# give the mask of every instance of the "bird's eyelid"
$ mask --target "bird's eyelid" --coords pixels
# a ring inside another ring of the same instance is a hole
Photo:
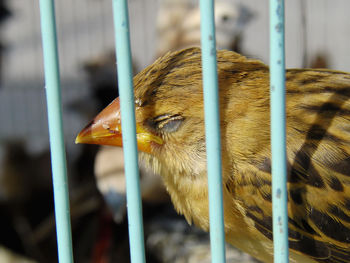
[[[178,114],[173,115],[169,114],[161,114],[163,115],[159,115],[152,120],[155,122],[159,122],[170,119],[178,119],[182,118],[182,116]]]
[[[174,132],[178,129],[185,118],[182,116],[178,114],[173,115],[169,114],[163,114],[156,117],[149,121],[148,122],[150,126],[156,129],[161,130],[165,132]]]
[[[178,125],[181,124],[181,123],[184,118],[180,115],[175,115],[171,116],[167,116],[159,120],[157,120],[158,124],[158,128],[162,129],[166,128],[164,127],[170,124],[174,124],[177,123]],[[177,126],[176,129],[178,128]]]
[[[182,116],[175,116],[177,117],[172,117],[159,123],[158,127],[163,131],[169,133],[177,131],[181,125],[184,119]]]

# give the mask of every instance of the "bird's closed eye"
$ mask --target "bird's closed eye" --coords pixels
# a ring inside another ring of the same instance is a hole
[[[184,119],[185,118],[177,114],[173,115],[167,114],[163,114],[149,120],[148,121],[149,126],[154,129],[159,130],[170,133],[173,132],[177,131]]]

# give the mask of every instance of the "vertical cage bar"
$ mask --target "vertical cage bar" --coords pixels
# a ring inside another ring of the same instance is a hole
[[[46,93],[47,98],[48,120],[49,125],[50,145],[52,172],[54,193],[55,209],[56,226],[59,262],[73,262],[70,214],[67,177],[66,158],[63,134],[63,127],[61,102],[59,68],[56,31],[55,15],[54,4],[54,0],[40,0],[40,11],[43,49]]]
[[[144,241],[141,198],[140,189],[138,159],[136,135],[136,131],[134,103],[133,78],[131,54],[129,30],[129,24],[127,0],[113,0],[113,7],[115,34],[116,52],[118,75],[118,82],[120,98],[123,142],[125,166],[125,170],[127,193],[127,205],[128,213],[129,235],[131,262],[136,263],[140,263],[145,262]]]
[[[200,0],[201,31],[202,64],[203,72],[203,84],[204,94],[205,116],[206,143],[209,198],[210,235],[212,259],[213,263],[225,262],[225,237],[224,228],[223,205],[222,178],[221,155],[220,128],[218,83],[217,68],[215,31],[214,8],[214,0]]]
[[[283,263],[288,262],[289,253],[288,248],[288,226],[287,203],[287,188],[286,131],[285,91],[285,69],[284,18],[284,0],[270,0],[270,85],[271,137],[272,167],[272,193],[273,215],[273,229],[274,251],[274,262]]]

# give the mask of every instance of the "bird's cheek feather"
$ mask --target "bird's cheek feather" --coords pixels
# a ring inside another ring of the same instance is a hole
[[[116,146],[122,147],[121,113],[120,115],[120,103],[119,98],[117,98],[96,116],[78,135],[75,142],[78,143],[94,144]],[[162,145],[164,141],[159,136],[155,135],[148,131],[144,129],[140,123],[136,123],[136,130],[138,150],[146,152],[150,154],[152,149],[151,144]]]

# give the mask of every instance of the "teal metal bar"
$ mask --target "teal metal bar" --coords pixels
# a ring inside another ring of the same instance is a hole
[[[44,62],[45,78],[45,82],[47,101],[48,117],[50,141],[52,171],[54,194],[55,208],[56,226],[59,262],[69,263],[74,261],[73,260],[69,202],[67,176],[65,148],[64,144],[61,102],[59,68],[56,32],[54,0],[40,0],[40,11]]]
[[[138,160],[135,119],[133,83],[133,78],[130,43],[128,9],[127,0],[113,0],[113,6],[115,33],[116,52],[118,75],[118,82],[120,98],[122,126],[122,132],[124,153],[127,196],[128,222],[129,224],[129,240],[130,246],[131,262],[136,263],[141,263],[145,262],[144,242],[144,237],[142,215],[142,210],[140,190]]]
[[[224,228],[223,205],[222,179],[221,175],[222,171],[221,162],[220,124],[219,109],[218,105],[219,103],[218,84],[216,52],[215,28],[214,11],[214,0],[200,0],[201,31],[202,64],[203,70],[203,85],[204,93],[205,115],[206,145],[208,178],[209,198],[210,235],[212,259],[212,263],[221,263],[225,262],[225,237]]]
[[[284,0],[270,0],[270,81],[271,113],[271,141],[272,163],[272,193],[273,215],[273,229],[274,251],[274,262],[283,263],[288,262],[289,253],[288,246],[288,226],[287,203],[287,185],[286,134],[286,122],[285,99],[285,65],[284,22]]]

